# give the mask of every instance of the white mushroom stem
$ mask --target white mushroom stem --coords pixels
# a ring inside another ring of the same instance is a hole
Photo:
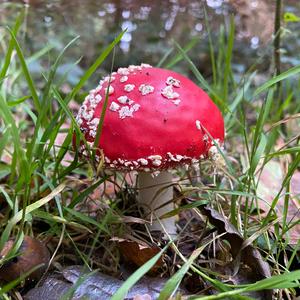
[[[138,203],[143,209],[147,218],[147,220],[152,221],[151,225],[149,227],[150,231],[154,231],[158,230],[167,232],[171,237],[176,235],[175,217],[171,217],[162,219],[160,217],[174,209],[174,202],[172,202],[173,196],[172,175],[169,171],[161,171],[158,175],[154,175],[150,173],[139,172],[138,177],[138,182],[139,192]]]

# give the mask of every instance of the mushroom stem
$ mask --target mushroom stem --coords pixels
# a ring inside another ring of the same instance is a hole
[[[150,173],[139,172],[138,176],[138,180],[139,194],[138,201],[139,205],[143,207],[147,219],[153,221],[149,227],[150,231],[165,231],[171,236],[176,236],[175,217],[160,219],[161,216],[170,211],[174,209],[174,204],[172,201],[173,197],[172,174],[167,171],[161,171],[158,175],[154,175]]]

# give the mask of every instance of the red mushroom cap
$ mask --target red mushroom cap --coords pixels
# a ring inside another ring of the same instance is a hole
[[[209,153],[217,150],[210,136],[222,146],[224,138],[224,124],[222,116],[219,110],[206,93],[189,79],[179,74],[169,70],[152,67],[146,63],[139,66],[130,66],[126,68],[121,68],[112,73],[109,91],[108,107],[105,116],[99,147],[104,150],[106,166],[113,169],[142,170],[146,171],[172,168],[180,164],[186,163],[190,164],[206,157]],[[88,142],[93,144],[102,110],[109,79],[109,77],[105,77],[100,83],[98,87],[89,93],[80,109],[76,119]]]

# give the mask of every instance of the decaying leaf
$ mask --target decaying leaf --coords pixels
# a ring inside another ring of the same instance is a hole
[[[246,264],[256,271],[258,279],[266,278],[271,276],[270,268],[268,264],[263,260],[258,250],[250,245],[243,247],[244,239],[242,236],[232,224],[230,224],[228,220],[211,207],[205,206],[200,210],[208,217],[211,224],[215,226],[220,234],[225,232],[224,238],[230,243],[231,247],[231,253],[234,259],[241,255],[241,260]]]
[[[46,246],[42,242],[35,238],[26,235],[24,238],[16,256],[10,259],[2,265],[0,267],[0,280],[7,282],[10,282],[16,279],[35,268],[39,265],[38,269],[37,269],[28,276],[27,281],[35,281],[39,280],[45,271],[48,264],[50,260],[50,254]],[[0,252],[0,258],[4,258],[7,256],[14,246],[15,240],[12,238],[6,242],[3,248]]]
[[[53,274],[45,280],[42,286],[32,289],[24,296],[24,300],[55,300],[59,299],[73,287],[76,287],[71,299],[72,300],[76,300],[83,299],[84,297],[90,300],[107,300],[118,290],[123,283],[123,281],[107,275],[98,272],[87,276],[89,272],[80,266],[71,266],[64,269],[61,274]],[[144,300],[157,299],[159,293],[166,281],[165,279],[157,278],[143,278],[130,290],[126,298],[127,299],[142,299]],[[82,275],[85,279],[77,288],[76,284]]]
[[[244,262],[243,263],[251,268],[247,273],[244,272],[243,272],[245,278],[245,274],[247,274],[248,282],[254,282],[271,276],[271,272],[268,263],[264,261],[259,251],[251,245],[244,247],[243,246],[245,240],[242,236],[233,225],[229,223],[227,219],[212,208],[208,206],[202,206],[201,209],[202,213],[208,217],[210,223],[215,226],[219,234],[225,233],[222,238],[226,239],[230,244],[230,249],[232,256],[235,260],[236,267],[238,267],[235,273],[231,278],[236,280],[239,278],[241,271],[239,261]],[[261,299],[272,299],[272,291],[270,290],[260,291]],[[247,281],[246,279],[244,283]]]
[[[146,243],[142,241],[133,241],[125,239],[117,239],[117,240],[121,254],[130,262],[134,264],[139,267],[143,265],[144,264],[158,253],[159,253],[161,249],[156,245],[155,244],[151,245],[149,245]],[[157,269],[161,268],[163,265],[163,260],[162,256],[161,256],[155,265],[151,270],[153,272],[157,271]]]

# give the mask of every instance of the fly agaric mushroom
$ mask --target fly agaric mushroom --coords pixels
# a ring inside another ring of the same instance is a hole
[[[144,207],[147,215],[154,212],[154,220],[151,226],[151,230],[161,230],[161,223],[169,235],[176,235],[175,217],[163,219],[158,222],[157,218],[174,209],[173,199],[172,174],[167,170],[180,166],[199,162],[199,160],[210,157],[214,160],[219,153],[215,143],[222,145],[224,138],[224,124],[222,116],[216,105],[211,101],[207,94],[189,79],[179,74],[169,70],[152,67],[146,63],[139,66],[130,66],[126,68],[120,68],[115,72],[101,80],[98,86],[89,93],[80,109],[76,119],[88,143],[92,146],[94,142],[106,94],[109,94],[108,107],[106,112],[98,147],[103,150],[106,168],[120,171],[133,170],[138,170],[139,204]],[[84,145],[80,150],[84,153]]]

